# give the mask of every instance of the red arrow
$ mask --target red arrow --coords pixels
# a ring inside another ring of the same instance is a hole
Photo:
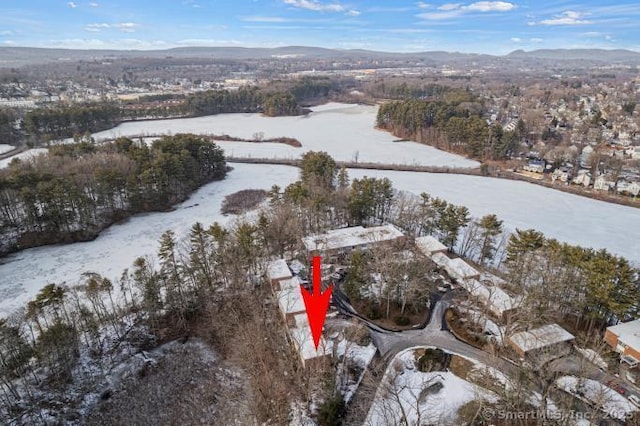
[[[320,339],[331,297],[333,285],[331,285],[323,294],[321,290],[321,274],[320,267],[321,259],[318,255],[313,257],[312,271],[313,295],[308,290],[301,286],[301,290],[304,301],[309,322],[316,350],[318,349]]]

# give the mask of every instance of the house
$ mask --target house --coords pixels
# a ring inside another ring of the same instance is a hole
[[[460,258],[450,259],[444,266],[445,271],[449,274],[450,277],[458,282],[462,282],[466,280],[479,279],[480,277],[480,273]]]
[[[284,259],[280,259],[275,261],[270,262],[267,267],[267,277],[271,285],[274,286],[278,285],[279,281],[288,279],[292,278],[292,273]]]
[[[274,296],[277,301],[279,309],[284,319],[287,329],[289,338],[300,358],[301,365],[306,366],[310,362],[315,362],[319,359],[332,354],[332,344],[321,337],[318,349],[316,350],[309,324],[305,305],[301,290],[302,282],[298,276],[293,276],[285,260],[278,260],[270,263],[267,268],[267,275],[271,283]]]
[[[484,282],[474,279],[470,280],[466,280],[461,283],[461,287],[465,289],[469,294],[471,298],[475,299],[478,303],[484,305],[491,314],[500,319],[503,320],[520,306],[521,299],[512,297],[498,286],[486,280]]]
[[[535,173],[543,173],[545,169],[545,161],[543,160],[530,160],[527,165],[522,168],[526,171],[532,172]]]
[[[637,197],[640,192],[640,183],[636,182],[631,182],[623,189],[618,188],[620,192],[625,192],[634,197]]]
[[[301,280],[296,276],[279,282],[279,288],[274,289],[275,296],[278,302],[279,308],[288,325],[290,324],[294,316],[301,313],[306,313],[306,310],[303,297],[301,291]]]
[[[610,345],[613,349],[621,355],[621,362],[625,362],[632,366],[636,366],[640,361],[640,319],[618,324],[614,326],[607,327],[604,338],[605,342]]]
[[[327,341],[322,335],[316,350],[306,312],[294,316],[294,326],[289,328],[289,336],[298,354],[303,367],[307,366],[312,363],[316,363],[327,356],[332,356],[333,346],[332,341]]]
[[[597,190],[604,190],[608,191],[612,188],[613,184],[612,182],[607,181],[604,175],[600,175],[595,179],[594,184],[594,189]]]
[[[419,237],[415,239],[416,246],[420,252],[429,257],[436,253],[445,253],[448,251],[447,247],[434,237],[430,236],[426,236],[422,237]]]
[[[380,226],[365,228],[361,226],[337,229],[329,231],[323,234],[308,236],[303,238],[303,242],[308,252],[323,252],[325,255],[350,251],[357,248],[365,248],[378,243],[396,241],[404,238],[404,234],[393,225]]]
[[[571,348],[569,342],[573,341],[575,337],[557,324],[550,324],[542,327],[526,331],[519,332],[507,337],[507,342],[518,354],[521,358],[538,359],[550,359],[559,357],[568,354]]]
[[[591,182],[591,178],[590,173],[586,170],[582,169],[584,170],[579,170],[576,177],[571,182],[577,185],[583,185],[584,187],[588,187]]]

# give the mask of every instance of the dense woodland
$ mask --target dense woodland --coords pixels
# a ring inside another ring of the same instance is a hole
[[[113,127],[121,122],[120,109],[115,103],[100,103],[98,104],[81,104],[68,106],[62,105],[50,108],[42,108],[29,111],[25,114],[22,126],[28,140],[34,144],[67,137],[71,137],[77,134],[92,133]]]
[[[267,92],[254,88],[242,88],[236,91],[216,90],[196,93],[187,97],[179,96],[172,100],[153,99],[134,104],[130,103],[119,104],[115,103],[91,103],[68,106],[64,105],[37,109],[27,112],[22,123],[23,136],[32,145],[38,145],[44,142],[96,132],[114,127],[123,121],[147,118],[170,117],[187,117],[209,115],[224,113],[256,113],[261,112],[268,116],[299,115],[304,113],[295,96],[289,92]],[[3,143],[16,143],[20,138],[20,133],[15,127],[16,117],[9,111],[0,111],[0,136],[4,136]]]
[[[0,227],[3,237],[0,243],[0,253],[44,244],[93,239],[106,225],[139,212],[164,210],[183,200],[195,189],[208,182],[225,178],[226,167],[223,151],[213,143],[192,135],[181,134],[162,138],[149,145],[121,137],[112,143],[97,145],[87,141],[74,144],[52,146],[48,154],[29,161],[14,161],[9,168],[0,170]]]
[[[410,99],[385,103],[378,109],[377,126],[390,132],[399,137],[411,139],[450,151],[467,155],[473,158],[492,160],[510,158],[516,151],[525,133],[524,124],[521,120],[516,130],[506,133],[500,125],[488,125],[484,117],[483,103],[468,91],[439,89],[435,86],[424,90],[434,94],[427,99]],[[406,92],[409,97],[411,92]]]

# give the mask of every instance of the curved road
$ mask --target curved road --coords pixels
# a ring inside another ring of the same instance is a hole
[[[450,304],[448,294],[437,302],[433,309],[428,323],[424,328],[404,331],[392,331],[384,329],[371,322],[357,313],[349,303],[346,297],[341,291],[337,284],[333,296],[333,303],[342,314],[359,319],[368,327],[373,341],[385,362],[389,362],[398,353],[409,348],[419,346],[431,346],[475,360],[513,377],[517,374],[519,367],[516,363],[493,355],[459,340],[444,327],[444,315]],[[619,383],[624,381],[605,372],[580,357],[572,355],[555,360],[549,364],[548,368],[563,374],[581,375],[603,383],[608,380],[614,380]],[[627,390],[627,398],[630,393],[640,397],[640,389],[627,382],[623,384]]]

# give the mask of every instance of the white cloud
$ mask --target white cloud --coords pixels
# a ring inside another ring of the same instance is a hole
[[[522,41],[521,38],[517,37],[512,37],[511,40],[512,42],[519,43]]]
[[[531,37],[530,42],[535,43],[542,43],[544,40],[541,38],[532,38]]]
[[[98,32],[102,30],[103,29],[107,29],[111,27],[109,24],[103,23],[93,23],[95,24],[90,24],[86,25],[84,29],[87,31],[92,32]]]
[[[123,23],[110,24],[106,23],[99,23],[89,24],[84,27],[85,31],[92,32],[99,32],[106,29],[117,29],[123,32],[127,33],[131,33],[135,32],[136,28],[139,27],[139,24],[131,22],[125,22]]]
[[[490,12],[504,12],[512,10],[516,8],[515,4],[509,2],[497,1],[480,1],[466,6],[466,9],[471,11]]]
[[[421,1],[420,1],[415,5],[420,9],[429,9],[433,7],[432,5]]]
[[[126,22],[122,23],[114,24],[113,26],[123,32],[131,33],[135,31],[139,24],[130,22]]]
[[[99,7],[99,4],[95,2],[90,2],[89,5],[91,7]]]
[[[354,9],[352,10],[348,10],[350,11],[346,12],[346,15],[351,16],[358,16],[362,13]]]
[[[7,45],[15,45],[16,43],[15,41],[11,40],[4,40],[2,43],[2,44]]]
[[[461,8],[461,4],[455,3],[457,4],[450,3],[448,4],[443,4],[436,9],[444,11],[449,11],[459,9]]]
[[[67,4],[70,8],[75,9],[77,6],[77,4],[73,2],[68,2]]]
[[[326,12],[348,12],[347,8],[343,5],[337,2],[331,3],[325,3],[315,0],[284,0],[284,4],[285,3],[294,7],[304,9],[315,11]]]
[[[416,15],[420,18],[430,20],[444,20],[458,17],[464,14],[470,13],[503,12],[507,12],[516,8],[515,4],[509,2],[499,1],[479,1],[467,5],[463,5],[458,3],[450,3],[444,4],[438,7],[439,12],[429,12]]]
[[[552,18],[540,21],[539,23],[542,25],[554,26],[563,25],[584,25],[593,23],[593,21],[582,19],[587,15],[582,13],[574,11],[566,11],[558,15],[557,15]]]

